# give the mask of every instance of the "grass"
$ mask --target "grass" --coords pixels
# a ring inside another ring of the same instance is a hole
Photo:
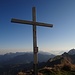
[[[41,70],[39,71],[44,75],[75,75],[75,71],[67,71],[61,70],[57,71],[46,69]]]

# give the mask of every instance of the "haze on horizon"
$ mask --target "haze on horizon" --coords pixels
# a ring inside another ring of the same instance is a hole
[[[37,26],[37,41],[39,49],[40,50],[45,51],[43,52],[58,53],[64,51],[66,52],[67,51],[73,48],[75,48],[75,34],[74,36],[75,32],[75,0],[39,0],[41,1],[35,0],[36,1],[30,0],[0,0],[0,53],[4,53],[13,52],[18,52],[33,51],[33,39],[32,26],[28,25],[24,24],[26,25],[21,24],[11,23],[11,18],[16,18],[26,20],[30,20],[31,22],[32,18],[32,7],[34,6],[36,7],[37,19],[38,22],[42,22],[46,23],[53,24],[53,28],[51,28],[41,27]]]

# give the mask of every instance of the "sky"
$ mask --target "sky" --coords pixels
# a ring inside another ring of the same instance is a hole
[[[32,7],[36,7],[36,20],[37,22],[41,22],[46,23],[53,24],[53,28],[37,26],[37,43],[39,50],[40,51],[49,52],[55,54],[62,53],[64,50],[65,52],[73,48],[75,48],[75,0],[0,0],[0,54],[4,54],[10,52],[20,52],[33,51],[33,36],[32,25],[22,24],[15,23],[11,23],[11,19],[14,18],[25,20],[33,21],[32,20]]]

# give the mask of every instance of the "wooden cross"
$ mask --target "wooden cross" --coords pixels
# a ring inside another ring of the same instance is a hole
[[[38,75],[38,58],[37,54],[38,52],[37,41],[36,30],[36,26],[41,26],[50,27],[54,27],[52,26],[54,25],[45,23],[37,22],[36,21],[36,10],[34,6],[32,9],[32,21],[23,20],[15,19],[13,19],[12,17],[11,22],[24,24],[28,24],[33,26],[33,51],[34,63],[34,67],[33,65],[34,71],[34,75]]]

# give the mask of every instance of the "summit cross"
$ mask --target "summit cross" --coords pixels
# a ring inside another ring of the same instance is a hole
[[[53,24],[42,23],[40,22],[36,22],[36,11],[35,7],[32,7],[32,21],[23,20],[17,19],[12,18],[11,21],[11,22],[16,23],[24,24],[28,24],[33,26],[33,53],[34,63],[33,67],[34,73],[34,75],[38,75],[38,52],[37,41],[36,30],[36,26],[40,26],[49,27],[53,27]]]

